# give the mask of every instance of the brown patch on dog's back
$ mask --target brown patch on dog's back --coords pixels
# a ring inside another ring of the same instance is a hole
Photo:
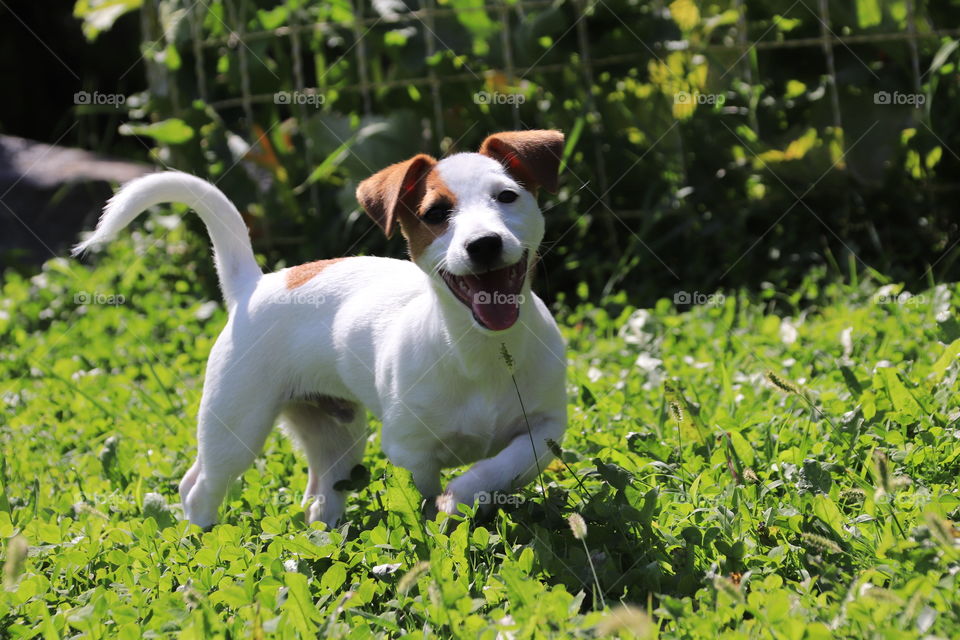
[[[320,260],[291,267],[285,271],[285,285],[288,291],[303,285],[329,266],[347,258],[333,258],[335,259]]]
[[[436,238],[443,234],[448,229],[448,222],[437,224],[430,224],[422,220],[421,216],[434,206],[440,205],[454,209],[457,203],[456,195],[441,178],[435,167],[426,175],[424,196],[417,211],[417,217],[413,219],[407,215],[400,218],[401,229],[408,242],[411,257],[416,260]]]

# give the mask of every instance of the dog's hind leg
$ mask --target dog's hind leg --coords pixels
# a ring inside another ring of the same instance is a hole
[[[313,396],[286,403],[282,410],[283,425],[304,451],[308,461],[308,480],[303,499],[308,521],[323,521],[329,526],[334,526],[344,513],[345,493],[334,488],[339,481],[349,479],[352,468],[361,462],[368,434],[365,414],[362,407],[346,401],[322,396]]]
[[[182,504],[186,505],[187,498],[199,475],[200,469],[199,459],[197,459],[183,477],[179,485],[179,492]]]
[[[211,358],[198,419],[198,459],[181,480],[180,490],[185,515],[191,522],[205,528],[216,523],[218,509],[231,483],[247,469],[261,450],[279,411],[279,394],[272,392],[260,377],[237,375],[231,376],[230,385],[215,383],[221,379],[218,375],[226,364]]]

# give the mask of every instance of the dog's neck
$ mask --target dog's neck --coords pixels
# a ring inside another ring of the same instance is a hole
[[[534,308],[529,280],[523,285],[519,318],[513,326],[503,331],[492,331],[480,327],[474,319],[470,309],[454,297],[445,284],[434,278],[427,278],[432,305],[431,315],[437,329],[445,337],[443,349],[449,356],[457,361],[463,373],[468,376],[488,375],[492,371],[502,370],[506,375],[510,372],[503,353],[504,346],[515,364],[524,358],[530,331],[527,325]]]

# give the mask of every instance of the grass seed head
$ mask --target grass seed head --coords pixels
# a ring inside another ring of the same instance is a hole
[[[866,497],[866,492],[859,488],[849,488],[849,489],[840,490],[839,497],[840,502],[844,504],[850,505],[862,503]]]
[[[645,612],[636,607],[628,605],[618,605],[609,611],[597,626],[596,630],[599,637],[608,637],[625,632],[631,633],[638,638],[646,638],[653,637],[654,627],[650,619]]]
[[[505,343],[501,343],[500,348],[500,356],[510,372],[513,373],[515,369],[515,364],[514,360],[507,347]]]
[[[587,526],[582,516],[577,513],[569,515],[568,522],[575,538],[579,540],[585,539],[587,535]]]
[[[4,586],[8,588],[13,586],[25,570],[25,564],[29,548],[27,541],[23,536],[17,535],[10,539],[7,545],[6,556],[6,560],[4,564]]]
[[[806,544],[805,548],[813,547],[821,551],[826,551],[834,553],[843,553],[843,549],[833,541],[826,537],[816,534],[801,532],[801,537]]]
[[[718,592],[722,592],[726,594],[735,601],[743,601],[743,594],[739,587],[738,583],[735,583],[732,579],[725,576],[717,576],[714,580],[714,587]]]
[[[683,409],[677,401],[671,400],[668,404],[669,409],[670,413],[674,420],[678,423],[682,423],[684,416]]]
[[[109,473],[115,464],[117,459],[117,452],[119,439],[116,435],[107,437],[98,456],[104,471]]]
[[[960,534],[952,523],[946,520],[934,513],[930,512],[923,515],[933,537],[942,545],[951,548],[955,547],[956,539]]]
[[[776,388],[786,393],[795,394],[799,394],[799,388],[794,383],[768,369],[765,374],[767,381]]]
[[[563,452],[560,446],[555,440],[551,438],[546,438],[546,444],[552,454],[558,458],[561,458]]]
[[[430,567],[430,563],[422,560],[412,567],[400,580],[397,587],[398,592],[404,595],[409,592],[423,574],[427,572]]]
[[[874,469],[874,473],[878,491],[888,494],[892,492],[892,485],[888,459],[884,453],[878,450],[874,450],[873,455]]]

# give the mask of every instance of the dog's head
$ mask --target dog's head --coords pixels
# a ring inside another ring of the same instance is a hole
[[[357,186],[358,201],[389,237],[399,224],[414,262],[457,300],[471,310],[477,323],[488,330],[505,330],[517,321],[530,266],[544,233],[544,221],[535,198],[539,187],[555,193],[564,135],[552,129],[497,133],[486,138],[477,153],[459,153],[438,161],[423,153],[382,170]]]

